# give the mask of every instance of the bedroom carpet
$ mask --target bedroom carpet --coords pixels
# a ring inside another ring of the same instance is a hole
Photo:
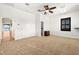
[[[22,39],[9,41],[0,43],[0,55],[79,55],[79,40],[77,39],[68,38],[64,37],[54,36],[48,36],[46,37],[34,37],[24,38]]]

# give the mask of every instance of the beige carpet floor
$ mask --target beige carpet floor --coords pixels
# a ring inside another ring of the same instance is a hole
[[[47,37],[35,37],[25,38],[18,40],[14,41],[16,40],[6,42],[2,42],[0,45],[0,55],[79,55],[79,40],[77,39],[66,38],[57,36],[49,36]]]

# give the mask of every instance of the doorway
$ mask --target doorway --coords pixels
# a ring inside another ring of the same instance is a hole
[[[7,41],[14,40],[12,33],[13,33],[12,30],[12,20],[8,18],[2,18],[2,41]]]

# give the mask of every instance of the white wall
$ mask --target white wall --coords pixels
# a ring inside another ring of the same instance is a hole
[[[41,36],[41,25],[40,21],[41,23],[40,18],[40,14],[37,13],[36,16],[36,22],[35,20],[36,24],[35,26],[36,30],[36,36]]]
[[[7,17],[12,19],[14,24],[13,23],[13,28],[15,32],[15,36],[16,40],[22,38],[33,36],[37,36],[38,35],[39,37],[41,32],[39,31],[41,31],[40,24],[41,26],[40,22],[43,21],[44,21],[44,30],[49,30],[50,31],[52,35],[56,35],[68,37],[75,38],[79,38],[79,30],[75,30],[74,27],[79,26],[79,12],[75,11],[77,12],[73,12],[60,15],[52,15],[48,14],[50,15],[45,15],[33,14],[19,10],[6,5],[0,4],[0,17]],[[61,18],[65,18],[66,17],[71,17],[71,32],[60,31],[60,20]],[[0,37],[1,39],[1,34]],[[18,25],[19,24],[21,25]]]
[[[51,34],[56,35],[67,37],[74,38],[78,38],[79,40],[79,30],[74,29],[75,27],[79,27],[79,11],[75,11],[73,12],[72,12],[64,14],[59,15],[55,16],[57,15],[52,15],[51,18]],[[66,18],[67,17],[71,17],[71,32],[67,31],[61,31],[60,28],[60,19],[62,18]]]
[[[75,27],[79,27],[79,11],[75,11],[67,13],[57,15],[53,14],[43,15],[40,16],[40,21],[44,21],[44,30],[49,30],[51,34],[51,35],[55,35],[67,37],[72,38],[78,38],[79,40],[79,30],[74,29]],[[66,18],[67,17],[71,17],[71,32],[67,31],[63,31],[59,30],[62,28],[60,28],[60,24],[61,20],[60,22],[61,18]]]
[[[0,42],[2,38],[2,34],[1,36],[2,32],[2,20],[0,18]]]
[[[13,27],[15,34],[15,36],[16,40],[22,38],[28,37],[31,36],[35,36],[36,32],[35,31],[35,15],[27,12],[22,11],[12,7],[6,5],[0,4],[0,17],[7,17],[12,19],[13,21]],[[21,25],[18,25],[19,24]]]
[[[49,15],[45,15],[41,14],[40,17],[40,21],[43,21],[44,23],[44,31],[50,31],[50,26],[51,28],[50,23],[51,23],[50,20],[51,22],[50,17]]]

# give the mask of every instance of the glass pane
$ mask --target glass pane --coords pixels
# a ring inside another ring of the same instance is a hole
[[[65,20],[62,20],[62,24],[65,24]]]
[[[65,29],[65,25],[62,25],[62,29]]]
[[[66,25],[66,29],[69,29],[69,25]]]
[[[69,20],[66,20],[66,24],[69,24]]]

